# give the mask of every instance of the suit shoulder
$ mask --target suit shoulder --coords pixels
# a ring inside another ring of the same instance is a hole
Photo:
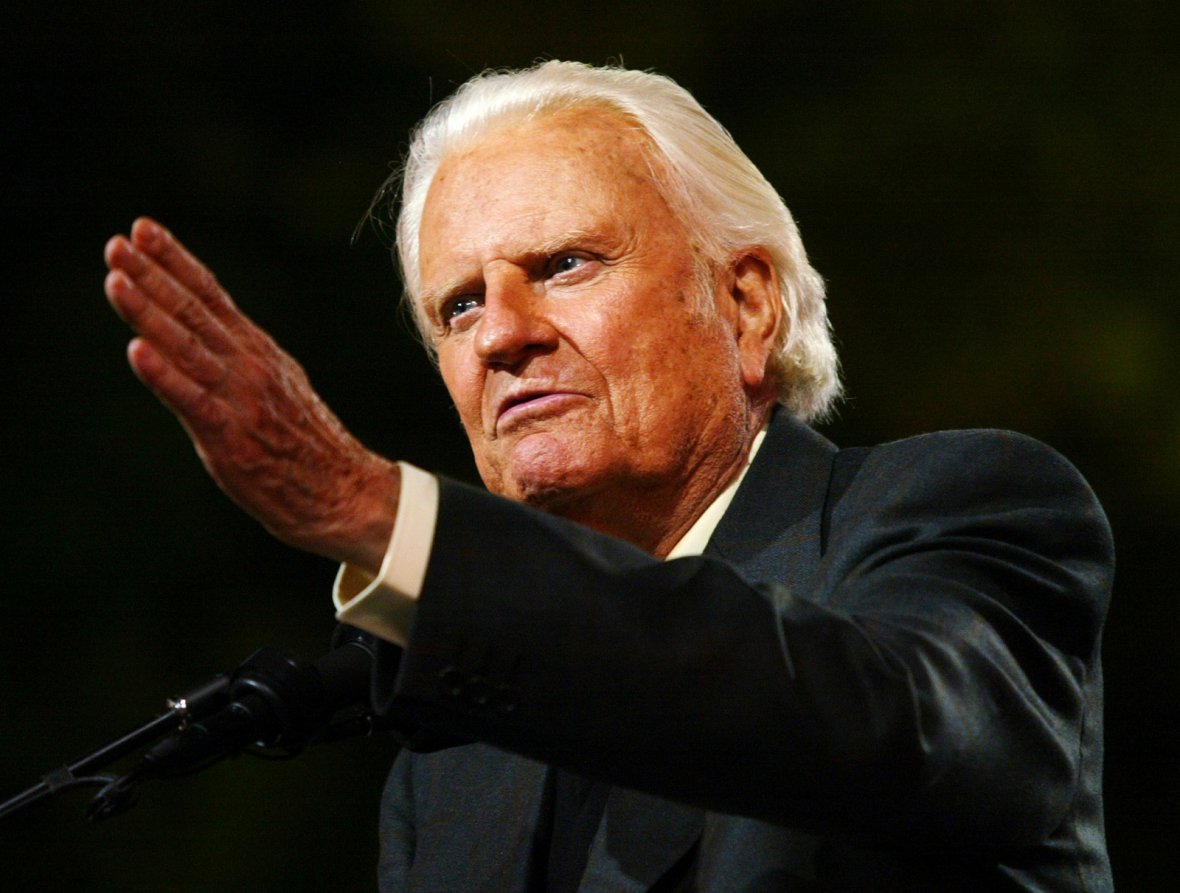
[[[980,450],[1027,455],[1044,454],[1058,457],[1061,461],[1065,461],[1056,450],[1039,440],[1015,431],[1001,429],[980,428],[945,430],[919,434],[880,444],[870,448],[872,452],[884,455],[907,456],[951,456],[966,453],[975,453]]]
[[[992,429],[968,429],[923,434],[863,449],[856,459],[856,467],[838,499],[841,504],[828,509],[849,519],[883,511],[890,516],[942,514],[959,518],[1040,518],[1045,525],[1082,532],[1099,553],[1113,553],[1107,517],[1091,487],[1072,463],[1053,448],[1029,436],[1012,431]]]
[[[866,449],[842,493],[830,498],[826,507],[825,551],[833,574],[849,578],[887,567],[910,567],[918,554],[927,565],[969,580],[1005,599],[1017,592],[1040,592],[1043,603],[1059,608],[1066,603],[1089,620],[1073,624],[1087,635],[1101,623],[1109,599],[1115,564],[1115,548],[1109,522],[1095,494],[1075,467],[1057,451],[1032,438],[1009,431],[965,430],[920,435]],[[1065,602],[1045,596],[1046,588],[1030,585],[1033,579],[1066,596]],[[1084,635],[1071,646],[1074,654],[1086,651]],[[1057,621],[1047,621],[1038,628],[1057,630]]]
[[[939,479],[946,475],[959,479],[1004,477],[1017,481],[1068,483],[1089,493],[1089,486],[1074,465],[1051,446],[1021,433],[998,429],[962,429],[921,434],[867,448],[863,452],[862,470],[870,470],[876,473],[913,471]]]

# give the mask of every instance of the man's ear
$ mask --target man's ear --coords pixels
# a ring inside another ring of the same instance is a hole
[[[768,253],[764,248],[756,246],[744,250],[733,258],[731,265],[730,291],[736,313],[735,326],[743,382],[748,390],[752,392],[762,389],[767,383],[767,364],[781,327],[789,324],[784,315],[777,272]]]

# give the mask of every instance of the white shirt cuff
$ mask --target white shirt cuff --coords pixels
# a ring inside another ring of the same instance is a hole
[[[399,502],[392,535],[377,576],[347,564],[341,565],[332,591],[337,619],[399,645],[405,645],[417,600],[422,590],[432,547],[438,512],[439,492],[438,481],[434,476],[405,462],[398,462],[401,475]]]

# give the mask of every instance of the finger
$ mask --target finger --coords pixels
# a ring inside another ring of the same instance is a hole
[[[211,348],[222,353],[232,349],[233,342],[224,325],[210,310],[203,300],[174,278],[149,256],[141,252],[128,240],[121,236],[115,236],[107,244],[104,257],[112,271],[124,273],[135,285],[140,296],[160,310],[174,318],[182,326],[207,339]],[[126,309],[133,310],[132,303],[128,302]],[[239,314],[239,322],[246,322]],[[130,325],[134,322],[125,316]]]
[[[161,309],[124,270],[116,269],[108,274],[104,282],[104,290],[112,307],[140,336],[150,342],[157,353],[190,378],[207,387],[214,387],[225,379],[228,366],[227,357],[232,354],[232,345],[218,322],[206,314],[196,321],[181,321]]]
[[[116,236],[108,241],[104,251],[104,258],[111,271],[121,270],[133,280],[147,298],[171,315],[183,317],[194,323],[202,316],[214,319],[212,314],[198,295],[176,279],[151,256],[141,251],[126,237]]]
[[[130,236],[133,245],[153,258],[176,281],[201,299],[213,314],[224,321],[234,320],[240,313],[235,304],[211,271],[191,254],[173,234],[157,222],[142,216],[133,223]]]
[[[178,417],[197,440],[224,428],[225,418],[219,403],[206,388],[187,376],[143,338],[134,338],[128,346],[128,360],[137,377]]]

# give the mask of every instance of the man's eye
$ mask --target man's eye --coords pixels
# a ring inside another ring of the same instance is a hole
[[[586,258],[578,255],[568,254],[557,255],[550,263],[551,275],[557,275],[574,271],[582,266],[587,262]]]
[[[453,321],[481,305],[482,301],[478,296],[464,295],[447,300],[440,309],[440,318],[444,325],[448,325]]]

